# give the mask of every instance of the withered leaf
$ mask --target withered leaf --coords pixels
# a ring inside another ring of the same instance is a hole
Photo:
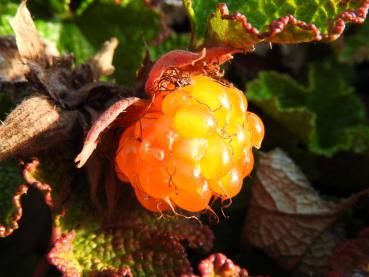
[[[90,64],[91,64],[94,77],[95,80],[99,80],[101,76],[105,76],[109,75],[113,73],[115,68],[114,69],[113,63],[112,65],[115,50],[118,45],[118,39],[114,37],[104,43],[103,46],[98,53],[96,53],[94,57],[91,59]]]
[[[28,69],[28,68],[25,64],[21,62],[19,53],[15,42],[15,38],[12,36],[1,36],[0,39],[0,82],[24,81],[25,79],[24,75]]]
[[[75,124],[77,116],[76,111],[64,111],[57,107],[47,96],[35,95],[25,100],[14,109],[7,117],[0,127],[0,161],[15,155],[18,156],[24,156],[31,155],[39,151],[45,150],[61,141],[68,139]]]
[[[41,63],[45,61],[45,48],[40,36],[32,19],[31,15],[26,6],[26,1],[23,1],[20,5],[14,18],[9,21],[15,33],[17,46],[21,57],[32,61],[36,61]]]
[[[354,195],[338,204],[322,199],[309,183],[301,171],[283,151],[278,149],[265,154],[260,154],[259,164],[256,173],[256,179],[252,189],[249,209],[244,228],[243,239],[253,246],[263,250],[287,270],[298,270],[304,272],[321,272],[332,249],[339,240],[337,228],[332,227],[346,209],[358,200],[365,192]]]

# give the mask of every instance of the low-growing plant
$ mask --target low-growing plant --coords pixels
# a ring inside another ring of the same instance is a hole
[[[0,231],[3,256],[0,260],[0,275],[9,276],[167,276],[357,276],[366,276],[368,272],[368,197],[369,127],[366,115],[368,87],[369,53],[368,22],[364,23],[369,7],[369,0],[292,1],[284,0],[213,1],[189,0],[177,1],[155,0],[35,0],[29,1],[3,0],[0,4]]]

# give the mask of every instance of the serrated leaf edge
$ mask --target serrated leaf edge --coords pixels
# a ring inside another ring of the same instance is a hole
[[[0,224],[0,237],[4,237],[8,236],[13,233],[14,229],[15,230],[19,228],[18,222],[22,216],[23,212],[22,206],[21,203],[21,199],[22,195],[26,194],[28,190],[28,186],[24,184],[23,184],[19,186],[18,190],[14,195],[12,199],[13,204],[16,208],[16,211],[14,212],[12,216],[12,220],[10,226],[6,226],[2,224]]]
[[[63,273],[63,276],[72,277],[77,277],[81,276],[81,272],[76,267],[72,267],[70,263],[66,260],[60,258],[60,253],[63,252],[72,252],[73,245],[72,244],[73,240],[76,238],[76,234],[74,230],[72,231],[64,234],[59,238],[56,240],[54,245],[50,252],[49,251],[48,258],[49,262],[55,266],[59,271]]]
[[[267,27],[270,31],[263,32],[252,26],[247,20],[246,16],[239,12],[235,12],[230,16],[226,3],[221,3],[217,4],[217,11],[220,11],[221,19],[228,20],[235,20],[240,22],[243,26],[246,32],[251,35],[256,37],[259,41],[252,43],[263,42],[261,41],[274,42],[273,38],[285,30],[288,25],[294,25],[308,31],[312,31],[313,35],[313,41],[332,41],[338,38],[343,32],[345,28],[345,24],[348,22],[357,23],[363,23],[366,17],[369,7],[369,0],[365,0],[360,7],[355,10],[349,10],[340,14],[332,21],[329,33],[323,34],[312,22],[310,24],[298,19],[292,15],[287,15],[271,22]],[[213,12],[210,16],[209,20],[216,15]],[[193,11],[192,8],[187,8],[188,12]]]
[[[34,187],[36,188],[43,194],[45,203],[52,209],[55,208],[55,204],[53,200],[51,192],[52,192],[52,189],[50,185],[45,183],[40,182],[40,181],[33,177],[32,173],[35,172],[40,164],[39,160],[35,159],[30,162],[25,164],[23,171],[23,176],[26,181],[29,185]]]

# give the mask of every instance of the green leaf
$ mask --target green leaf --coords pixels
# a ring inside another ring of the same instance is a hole
[[[356,32],[351,35],[343,37],[343,48],[339,55],[339,61],[343,62],[354,63],[361,63],[365,61],[369,61],[369,21],[367,21],[361,26],[356,31]]]
[[[340,36],[344,28],[344,22],[362,22],[365,18],[369,4],[368,0],[352,1],[328,0],[309,1],[301,0],[292,1],[288,0],[257,0],[243,1],[229,0],[224,4],[216,4],[220,1],[183,0],[191,20],[193,31],[193,45],[198,46],[204,42],[208,45],[226,45],[238,48],[247,49],[258,42],[265,41],[275,43],[296,43],[323,40],[333,40]]]
[[[11,19],[15,14],[17,10],[18,6],[17,4],[8,2],[9,3],[0,3],[0,35],[9,35],[13,34],[13,31],[9,23],[9,19]]]
[[[160,15],[152,10],[142,1],[134,1],[118,5],[109,0],[99,0],[90,4],[81,15],[76,18],[75,21],[82,33],[95,49],[99,49],[103,42],[113,37],[117,37],[120,44],[116,52],[114,59],[114,63],[116,70],[114,75],[118,81],[122,81],[127,84],[132,85],[136,76],[136,72],[144,58],[145,54],[145,40],[149,44],[158,36],[161,29]]]
[[[344,81],[343,76],[328,63],[311,65],[308,78],[310,84],[306,87],[298,83],[289,76],[273,72],[262,72],[257,80],[248,83],[248,98],[271,117],[285,126],[303,142],[309,147],[310,151],[320,155],[331,156],[340,150],[353,150],[357,152],[361,152],[368,149],[369,135],[369,128],[365,120],[365,113],[363,104],[353,91]]]
[[[52,43],[54,47],[58,49],[61,54],[73,54],[75,58],[77,63],[80,64],[84,62],[95,54],[98,48],[94,48],[90,42],[86,38],[76,24],[70,21],[60,21],[56,20],[52,21],[36,20],[35,23],[39,32],[42,37],[47,39],[48,41]]]
[[[112,37],[117,37],[120,43],[114,58],[115,72],[114,76],[117,80],[129,85],[133,84],[136,76],[136,72],[140,66],[145,56],[145,40],[149,45],[158,37],[161,30],[161,19],[159,13],[151,9],[142,1],[124,1],[119,5],[109,0],[83,1],[81,4],[74,17],[66,17],[62,15],[57,11],[62,11],[66,4],[69,0],[60,1],[60,6],[53,6],[52,2],[45,9],[50,8],[55,15],[52,20],[48,19],[36,18],[35,23],[42,37],[46,38],[59,50],[61,54],[73,53],[76,58],[77,63],[82,63],[92,56],[101,47],[104,42]],[[4,5],[0,4],[0,34],[13,34],[8,21],[16,13],[17,5]],[[184,45],[184,39],[180,36],[176,38],[174,35],[162,46],[156,46],[154,51],[163,52],[166,47],[175,46],[179,44]],[[41,4],[44,0],[39,0]]]
[[[14,230],[18,228],[18,221],[22,215],[22,209],[20,200],[21,196],[27,192],[28,188],[26,185],[21,185],[25,183],[18,166],[16,162],[0,162],[0,192],[1,190],[0,198],[0,238],[11,234]]]
[[[71,190],[71,186],[73,177],[77,173],[73,161],[74,155],[71,151],[72,145],[64,142],[63,145],[59,145],[53,149],[47,150],[49,151],[39,153],[35,159],[26,165],[25,176],[28,183],[40,190],[43,194],[47,205],[55,209],[51,210],[56,214],[60,213],[60,208],[62,204],[68,196]]]
[[[70,11],[69,5],[70,5],[71,0],[34,0],[30,2],[30,3],[32,7],[33,8],[44,11],[46,10],[47,12],[53,15],[57,15],[61,17],[65,17],[69,15]]]
[[[116,210],[116,214],[108,220],[92,205],[87,192],[78,192],[75,198],[71,200],[65,209],[65,215],[58,219],[57,224],[64,234],[58,240],[49,254],[50,261],[66,275],[72,272],[81,275],[88,275],[93,273],[120,272],[129,270],[135,276],[178,276],[193,273],[184,248],[180,242],[184,240],[188,242],[189,247],[208,250],[212,244],[213,236],[209,228],[196,222],[181,218],[161,218],[156,214],[144,210],[133,197],[129,191],[125,190],[119,206]]]
[[[186,34],[180,34],[173,32],[172,32],[169,37],[165,39],[162,43],[153,47],[150,47],[150,54],[151,60],[155,61],[156,60],[163,55],[168,52],[175,49],[182,49],[187,50],[189,45],[190,39],[190,35],[185,33]]]
[[[75,13],[79,16],[80,15],[87,9],[90,4],[91,4],[96,0],[85,0],[83,1],[82,1]]]

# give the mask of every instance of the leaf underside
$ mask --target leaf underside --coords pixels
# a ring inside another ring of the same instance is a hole
[[[245,221],[244,240],[250,244],[263,250],[283,267],[288,270],[295,270],[299,272],[319,274],[327,270],[328,259],[333,248],[342,238],[343,231],[340,225],[336,222],[349,207],[356,203],[362,196],[367,194],[368,190],[337,203],[324,200],[314,189],[300,170],[283,151],[277,149],[270,152],[261,154],[256,174],[256,179],[252,189],[247,217]]]

